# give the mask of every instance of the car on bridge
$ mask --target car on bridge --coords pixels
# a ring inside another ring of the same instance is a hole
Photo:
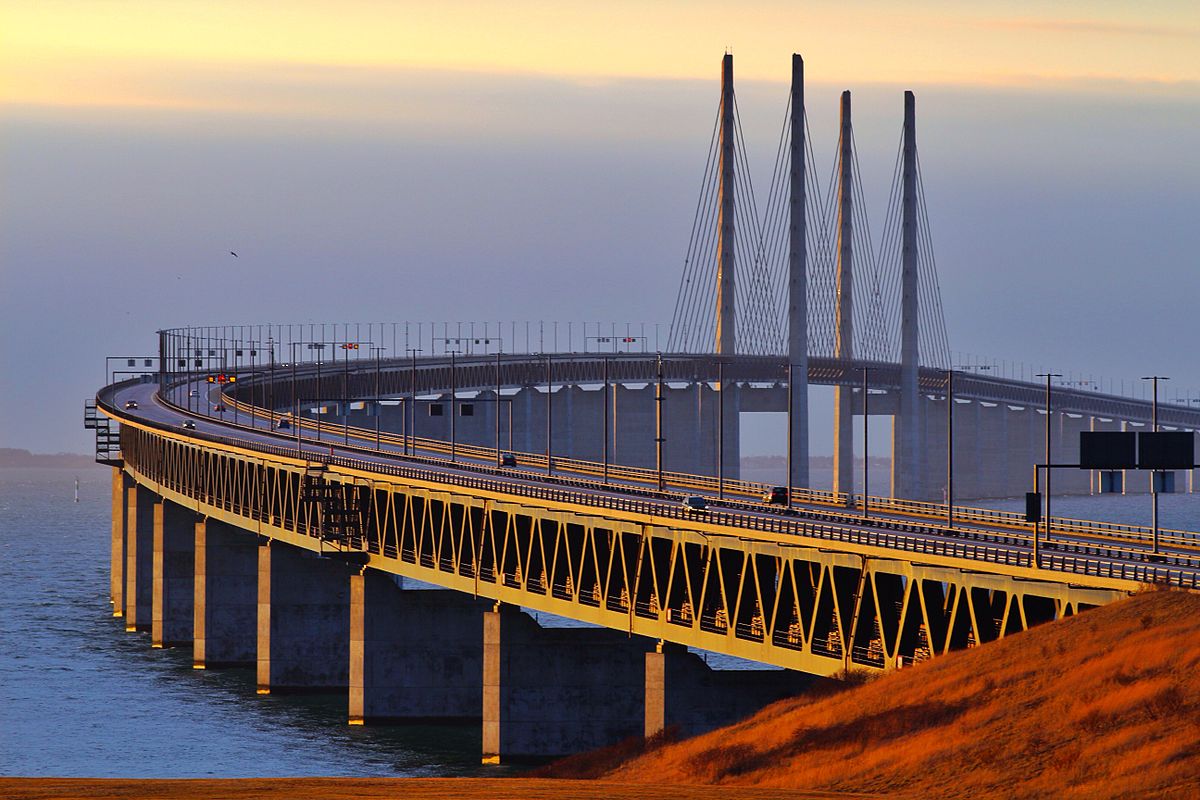
[[[762,497],[762,502],[772,505],[788,505],[788,491],[787,487],[779,486],[774,486],[767,490]]]
[[[196,426],[194,420],[186,419],[181,422],[181,428],[188,430],[195,430]]]
[[[138,410],[138,403],[134,400],[129,400],[124,403],[124,408],[128,410]]]
[[[290,421],[286,418],[281,417],[275,424],[275,428],[279,430],[288,430],[291,426]]]
[[[223,413],[227,410],[225,405],[223,403],[219,403],[213,406],[213,411],[216,413]]]
[[[682,503],[684,510],[692,512],[704,512],[708,510],[708,499],[699,495],[691,495],[683,498]]]
[[[513,453],[502,453],[499,466],[504,467],[514,467],[518,466],[516,457]]]

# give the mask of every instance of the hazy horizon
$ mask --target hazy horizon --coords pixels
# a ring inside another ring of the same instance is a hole
[[[679,16],[683,27],[652,59],[644,29],[614,39],[612,12],[567,5],[559,16],[536,4],[518,4],[555,42],[482,43],[492,13],[456,4],[409,24],[392,8],[356,2],[337,15],[321,3],[297,2],[290,27],[260,7],[220,46],[220,24],[237,6],[177,3],[199,16],[195,35],[165,7],[116,2],[102,21],[94,6],[6,7],[3,114],[4,213],[0,228],[4,370],[0,445],[44,452],[91,450],[80,411],[103,380],[104,355],[151,352],[159,327],[320,320],[613,320],[669,323],[718,96],[719,62],[724,45],[734,44],[738,100],[755,186],[766,190],[784,111],[791,51],[806,55],[808,114],[821,181],[832,165],[838,92],[854,91],[855,133],[872,227],[877,242],[900,130],[902,89],[916,90],[918,142],[952,350],[1132,381],[1151,372],[1173,376],[1164,396],[1200,396],[1194,313],[1199,290],[1200,68],[1200,10],[1159,2],[1135,14],[1114,3],[972,7],[924,2],[909,18],[815,4],[802,26],[794,8],[758,3],[730,27],[714,6],[653,5],[646,26]],[[750,432],[743,454],[769,454],[770,434]],[[828,425],[813,425],[813,453],[831,450]],[[889,21],[912,45],[883,52]],[[90,34],[88,24],[121,30],[110,40]],[[434,28],[442,39],[413,43]],[[317,23],[329,18],[329,42]]]

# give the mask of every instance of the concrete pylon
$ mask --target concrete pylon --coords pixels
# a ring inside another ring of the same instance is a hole
[[[921,415],[919,411],[918,244],[916,178],[915,100],[912,91],[906,91],[904,97],[904,114],[902,164],[901,285],[901,334],[899,411],[893,427],[892,493],[895,498],[924,499],[925,491],[922,480],[925,471],[921,462]]]
[[[722,62],[722,83],[720,113],[719,165],[719,201],[716,304],[716,353],[731,355],[736,352],[735,337],[736,318],[734,285],[735,273],[734,235],[735,211],[734,184],[735,152],[733,81],[733,55],[726,53]]]
[[[791,387],[790,401],[789,486],[809,488],[807,287],[806,215],[806,180],[803,58],[798,54],[793,54],[792,59],[789,221],[789,278],[788,359]]]
[[[836,274],[836,304],[835,357],[849,365],[853,358],[853,164],[851,110],[851,93],[845,90],[841,95],[840,122],[838,205],[838,254]],[[852,492],[854,473],[853,422],[853,385],[844,380],[835,389],[834,425],[835,429],[833,488],[835,492]]]

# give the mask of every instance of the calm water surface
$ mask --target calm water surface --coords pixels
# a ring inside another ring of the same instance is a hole
[[[350,727],[345,724],[345,696],[256,696],[253,669],[193,671],[190,649],[152,650],[147,634],[125,633],[121,620],[112,617],[108,596],[110,476],[106,467],[86,470],[0,469],[0,594],[4,611],[0,616],[0,774],[133,777],[220,777],[322,775],[478,775],[479,726]],[[1055,499],[1055,513],[1138,524],[1149,522],[1149,499],[1144,496]],[[1200,531],[1200,495],[1163,495],[1160,504],[1162,526]],[[1000,501],[992,506],[1020,510],[1020,501]],[[74,477],[80,479],[80,502],[73,502]]]
[[[256,696],[253,669],[193,671],[190,648],[151,650],[147,634],[125,633],[121,620],[112,617],[108,596],[110,477],[107,467],[75,471],[50,469],[0,469],[0,594],[4,611],[0,616],[0,774],[125,777],[360,776],[473,774],[478,772],[479,726],[351,727],[345,724],[346,696]],[[80,503],[73,503],[74,477],[80,479]]]

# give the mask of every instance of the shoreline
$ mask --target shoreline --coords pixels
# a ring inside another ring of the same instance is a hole
[[[605,781],[519,778],[250,778],[228,779],[163,779],[0,777],[0,795],[11,800],[55,800],[59,798],[127,798],[131,800],[280,800],[302,798],[309,800],[392,800],[400,795],[407,800],[454,800],[464,798],[507,800],[736,800],[841,800],[877,798],[883,795],[704,785],[657,785],[620,783]]]

